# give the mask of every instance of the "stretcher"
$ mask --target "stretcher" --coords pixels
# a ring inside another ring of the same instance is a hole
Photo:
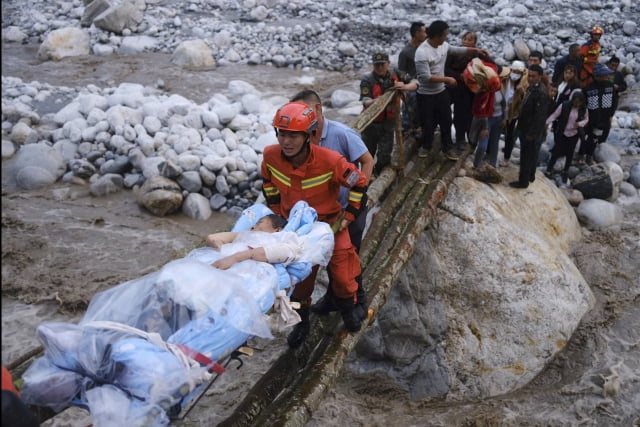
[[[296,261],[287,265],[266,263],[249,260],[240,262],[227,270],[215,269],[210,263],[235,251],[233,243],[219,250],[207,247],[196,248],[183,258],[172,261],[157,271],[118,285],[94,296],[80,323],[46,322],[37,327],[37,335],[44,349],[44,355],[35,360],[23,375],[22,397],[26,403],[59,411],[71,406],[83,407],[89,411],[96,425],[168,425],[171,419],[184,418],[232,361],[242,363],[241,357],[249,352],[244,345],[250,337],[272,338],[273,316],[282,321],[277,312],[268,317],[275,307],[284,309],[295,284],[308,276],[313,265],[327,265],[333,251],[333,233],[329,224],[317,221],[316,211],[303,201],[294,206],[284,232],[295,232],[301,241],[301,254]],[[272,213],[266,206],[257,204],[245,210],[232,230],[239,232],[238,238],[251,239],[256,248],[276,237],[268,233],[247,231],[262,217]]]

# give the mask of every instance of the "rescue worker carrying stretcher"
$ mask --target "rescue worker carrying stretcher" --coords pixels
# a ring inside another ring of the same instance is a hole
[[[356,278],[361,272],[360,260],[349,237],[348,226],[358,214],[362,206],[366,206],[366,176],[340,154],[330,149],[311,144],[310,139],[318,124],[314,110],[304,103],[290,102],[277,111],[273,121],[279,144],[268,146],[264,150],[261,171],[266,202],[273,212],[287,218],[295,203],[303,199],[318,212],[318,220],[329,223],[335,231],[335,245],[333,255],[327,268],[332,273],[335,304],[341,313],[346,329],[351,332],[360,331],[362,318],[356,309],[358,284]],[[309,277],[296,285],[291,299],[300,303],[302,307],[298,311],[302,319],[288,336],[288,342],[291,347],[298,347],[305,339],[310,329],[309,308],[318,269],[316,265]],[[348,205],[344,211],[339,201],[340,186],[349,187]]]

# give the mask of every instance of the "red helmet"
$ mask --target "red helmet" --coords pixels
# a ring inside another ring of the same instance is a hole
[[[593,34],[597,34],[601,35],[603,34],[603,30],[602,27],[598,26],[593,26],[591,29],[590,33]]]
[[[273,121],[273,125],[276,129],[283,130],[304,132],[310,135],[313,130],[317,128],[318,123],[314,109],[303,103],[299,102],[290,102],[277,110]]]

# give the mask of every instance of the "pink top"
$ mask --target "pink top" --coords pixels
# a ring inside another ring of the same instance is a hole
[[[578,113],[578,108],[572,107],[570,111],[566,126],[563,133],[565,136],[570,137],[575,136],[578,132],[578,127],[584,127],[588,123],[589,117],[588,110],[585,111],[585,116],[583,120],[577,123]],[[548,118],[546,121],[547,126],[557,119],[560,116],[562,108],[562,104],[557,107],[557,108]]]

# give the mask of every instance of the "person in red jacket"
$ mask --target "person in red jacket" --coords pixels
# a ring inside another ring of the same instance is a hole
[[[580,75],[581,87],[585,87],[589,84],[594,81],[594,76],[593,74],[594,66],[599,63],[599,59],[601,50],[600,39],[603,34],[603,29],[599,26],[593,26],[590,32],[590,38],[586,43],[582,45],[579,52],[582,59],[583,63]]]
[[[329,223],[335,231],[335,247],[328,268],[332,275],[335,304],[341,312],[345,327],[350,332],[360,331],[363,318],[356,309],[358,283],[356,279],[361,272],[360,260],[350,239],[348,229],[349,223],[355,219],[362,206],[366,205],[366,176],[343,156],[335,151],[311,143],[311,136],[318,124],[314,109],[301,102],[289,102],[276,112],[273,124],[277,132],[278,145],[266,146],[260,171],[263,179],[263,191],[267,204],[275,213],[287,218],[296,202],[304,200],[318,212],[318,220]],[[309,331],[309,308],[317,271],[317,265],[309,277],[296,285],[291,300],[301,302],[301,307],[298,311],[302,319],[288,336],[288,344],[294,348],[302,344]],[[348,205],[344,210],[339,200],[340,186],[349,188]]]

